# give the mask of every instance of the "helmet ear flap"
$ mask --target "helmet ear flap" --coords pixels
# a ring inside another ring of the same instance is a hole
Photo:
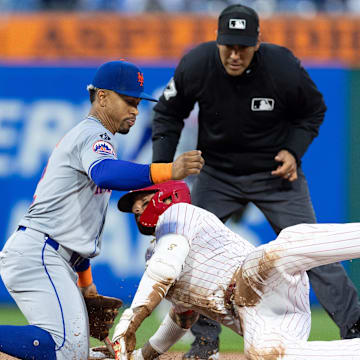
[[[161,193],[160,191],[157,191],[151,199],[148,204],[146,208],[139,218],[139,222],[144,226],[147,227],[155,227],[158,221],[159,216],[167,209],[164,209],[161,213],[159,210],[160,197]]]

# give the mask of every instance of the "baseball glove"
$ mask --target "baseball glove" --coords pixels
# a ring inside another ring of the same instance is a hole
[[[118,313],[118,309],[122,306],[122,301],[118,298],[103,296],[99,294],[84,297],[85,303],[87,308],[89,321],[90,335],[91,336],[102,341],[109,335],[109,331],[113,324],[116,317]]]

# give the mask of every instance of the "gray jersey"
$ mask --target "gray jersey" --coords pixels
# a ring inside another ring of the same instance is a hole
[[[116,148],[113,135],[95,118],[90,116],[67,133],[56,146],[51,155],[47,165],[35,191],[34,200],[20,224],[47,234],[61,245],[78,253],[84,257],[93,257],[99,253],[101,245],[101,236],[105,220],[108,203],[111,194],[111,190],[99,189],[90,176],[93,166],[104,159],[116,159]]]

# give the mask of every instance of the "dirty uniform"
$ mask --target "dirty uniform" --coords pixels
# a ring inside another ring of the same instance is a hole
[[[256,248],[245,239],[231,231],[212,213],[190,204],[180,203],[172,206],[160,216],[156,229],[156,241],[168,234],[177,234],[185,237],[191,247],[184,260],[182,271],[165,297],[173,304],[175,312],[183,312],[191,309],[213,319],[230,328],[244,337],[245,355],[250,359],[280,358],[286,360],[323,360],[331,358],[342,359],[360,359],[360,339],[332,341],[308,341],[311,325],[311,316],[309,300],[309,281],[306,271],[314,267],[331,263],[360,257],[360,223],[340,224],[301,224],[283,230],[275,240]]]

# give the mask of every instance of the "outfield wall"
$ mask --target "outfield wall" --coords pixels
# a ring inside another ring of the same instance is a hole
[[[16,65],[3,63],[0,67],[0,195],[2,201],[0,221],[0,249],[14,229],[30,203],[37,183],[52,149],[65,132],[84,118],[90,108],[86,86],[90,82],[98,63],[66,64],[62,63],[42,65],[31,63]],[[355,104],[360,92],[359,84],[360,72],[333,67],[329,68],[308,67],[310,74],[323,93],[328,107],[326,118],[318,136],[304,157],[304,171],[307,176],[315,208],[319,222],[346,222],[359,206],[354,203],[354,197],[359,198],[358,194],[348,190],[350,182],[353,190],[358,187],[356,182],[350,181],[359,167],[350,166],[350,161],[359,164],[358,156],[351,152],[350,140],[357,145],[358,136],[350,133],[351,123],[359,135],[358,115],[349,111],[350,106]],[[132,216],[118,213],[115,203],[122,193],[114,191],[111,198],[105,230],[101,255],[92,262],[95,281],[100,292],[121,297],[126,302],[131,300],[144,267],[144,254],[150,238],[139,235]],[[140,106],[140,114],[135,125],[127,136],[117,135],[119,146],[119,158],[145,163],[151,162],[151,107],[153,103],[143,101]],[[230,221],[229,226],[256,244],[273,240],[274,234],[261,213],[251,205],[241,224]],[[173,67],[143,65],[146,90],[157,98],[173,73]],[[195,146],[196,116],[194,111],[186,123],[179,150],[186,150]],[[0,281],[0,302],[12,301]]]

